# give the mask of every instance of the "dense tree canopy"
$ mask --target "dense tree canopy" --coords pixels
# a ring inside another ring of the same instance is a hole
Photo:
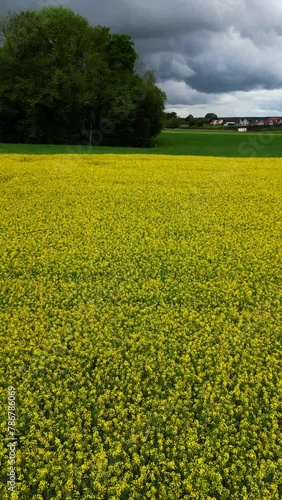
[[[207,113],[205,116],[206,119],[212,120],[216,120],[218,118],[216,114],[214,113]]]
[[[180,127],[182,123],[182,119],[178,116],[176,112],[166,112],[165,115],[165,127],[167,128],[171,128],[173,129],[178,128]]]
[[[10,141],[52,143],[78,143],[83,141],[95,144],[129,145],[146,146],[150,144],[151,138],[158,134],[162,127],[162,121],[165,99],[165,95],[156,85],[152,72],[148,72],[141,76],[134,71],[137,57],[133,42],[127,34],[111,34],[109,28],[98,26],[90,26],[87,20],[70,10],[60,7],[48,7],[38,11],[27,11],[7,17],[2,23],[3,44],[0,48],[0,140]]]

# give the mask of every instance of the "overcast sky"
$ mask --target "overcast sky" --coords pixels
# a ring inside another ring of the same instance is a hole
[[[282,0],[104,0],[0,0],[0,14],[51,5],[59,5],[68,6],[87,17],[92,24],[110,26],[113,32],[125,32],[132,36],[137,50],[144,64],[155,71],[159,85],[167,94],[167,110],[174,111],[184,117],[191,113],[195,116],[203,116],[208,112],[214,112],[221,116],[282,116]]]

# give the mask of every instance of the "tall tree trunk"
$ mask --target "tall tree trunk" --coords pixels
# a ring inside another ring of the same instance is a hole
[[[89,140],[89,145],[92,146],[93,131],[92,124],[92,119],[90,122]]]

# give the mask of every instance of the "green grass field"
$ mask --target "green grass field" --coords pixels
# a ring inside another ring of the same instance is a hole
[[[38,145],[16,144],[0,144],[0,153],[37,154],[110,154],[159,154],[182,155],[226,157],[282,157],[282,134],[273,131],[265,132],[241,134],[237,132],[223,131],[163,131],[156,141],[158,147],[139,149],[141,148],[94,147],[62,145]]]

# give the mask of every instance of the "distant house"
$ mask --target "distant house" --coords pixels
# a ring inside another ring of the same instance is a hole
[[[239,125],[243,127],[245,127],[249,125],[249,119],[248,121],[245,117],[244,119],[240,119],[239,121]]]
[[[264,123],[265,125],[269,126],[277,124],[279,122],[280,118],[276,117],[272,117],[267,119],[266,119]]]
[[[236,124],[236,122],[234,121],[228,121],[230,122],[226,122],[224,125],[225,127],[230,126],[235,126]]]
[[[210,123],[213,125],[221,125],[225,122],[221,119],[217,119],[215,120],[214,120]]]

